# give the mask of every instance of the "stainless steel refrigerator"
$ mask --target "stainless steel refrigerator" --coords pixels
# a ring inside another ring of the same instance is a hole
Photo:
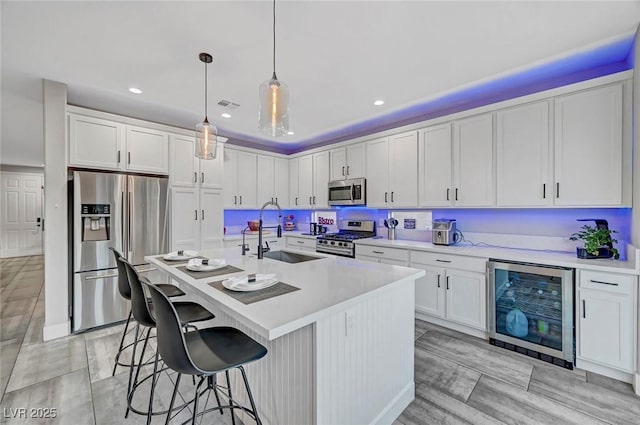
[[[120,296],[117,285],[118,272],[113,254],[108,248],[113,247],[142,272],[149,269],[144,260],[145,256],[168,252],[168,179],[164,178],[99,172],[73,171],[70,175],[69,194],[71,263],[70,270],[72,331],[76,332],[124,320],[128,317],[129,303]]]

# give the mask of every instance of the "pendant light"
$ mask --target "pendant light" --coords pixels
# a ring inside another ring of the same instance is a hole
[[[258,127],[259,131],[266,135],[273,136],[281,136],[287,134],[289,127],[289,89],[285,83],[277,79],[275,67],[276,56],[275,13],[275,0],[273,2],[273,73],[271,78],[260,85],[259,92],[259,99],[260,103],[259,110],[259,120]]]
[[[195,157],[206,160],[211,160],[216,158],[217,148],[217,129],[214,125],[209,123],[207,113],[207,65],[213,61],[213,59],[211,55],[207,53],[199,53],[199,60],[205,64],[204,82],[205,92],[205,102],[204,106],[205,112],[205,117],[203,122],[197,124],[195,128],[196,136],[196,148]]]

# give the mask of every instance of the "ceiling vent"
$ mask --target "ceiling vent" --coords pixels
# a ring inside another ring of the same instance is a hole
[[[219,106],[225,109],[232,110],[233,110],[237,109],[240,105],[227,100],[221,99],[223,100],[218,101],[217,104]]]

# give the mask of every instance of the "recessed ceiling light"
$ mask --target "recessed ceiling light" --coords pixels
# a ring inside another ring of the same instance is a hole
[[[376,106],[380,106],[384,104],[384,101],[382,100],[376,100],[375,102],[374,100],[374,105]]]
[[[134,87],[130,87],[129,90],[132,93],[137,94],[141,94],[142,92],[143,91],[139,89]]]
[[[226,113],[222,113],[221,116],[225,118],[230,118],[231,116],[230,114]]]
[[[289,135],[293,135],[296,134],[292,131],[288,131],[287,134]]]

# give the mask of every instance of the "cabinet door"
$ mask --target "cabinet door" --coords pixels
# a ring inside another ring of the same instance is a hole
[[[454,123],[454,183],[453,198],[456,206],[494,206],[493,161],[493,123],[491,114],[484,114]]]
[[[398,260],[389,259],[385,258],[382,258],[378,261],[383,264],[394,265],[405,267],[408,267],[408,263],[404,261]]]
[[[274,201],[274,158],[269,156],[261,155],[257,155],[257,174],[259,177],[257,180],[257,202],[258,206],[262,206],[265,202]]]
[[[199,214],[200,226],[200,233],[201,249],[219,248],[223,247],[223,239],[224,235],[223,226],[224,219],[223,204],[223,195],[221,190],[217,189],[200,189],[200,210]]]
[[[221,143],[217,143],[216,158],[212,160],[199,160],[199,170],[200,174],[199,176],[200,188],[215,189],[223,189],[224,181],[224,145]]]
[[[79,115],[69,114],[69,164],[93,168],[120,170],[123,152],[123,143],[125,126],[121,124],[96,118]]]
[[[314,163],[313,167],[314,169],[314,180],[313,207],[316,208],[328,208],[328,185],[330,178],[330,170],[329,151],[318,153],[313,155]]]
[[[299,185],[298,192],[298,207],[312,208],[312,199],[314,186],[313,185],[313,155],[307,155],[298,158],[298,181]]]
[[[452,321],[486,331],[486,276],[483,274],[451,269],[447,269],[445,282],[446,296],[446,317]]]
[[[632,345],[633,337],[632,312],[633,302],[630,296],[602,291],[581,289],[579,293],[580,300],[578,308],[579,320],[578,357],[630,372],[634,370]]]
[[[556,205],[591,206],[622,205],[622,86],[619,84],[560,97],[555,100],[555,196],[554,201]]]
[[[290,204],[291,208],[298,208],[300,204],[299,193],[299,158],[294,158],[289,160],[289,190]]]
[[[433,207],[438,206],[450,206],[453,204],[452,163],[452,135],[451,124],[447,124],[431,127],[420,132],[419,156],[419,182],[420,204],[423,206]]]
[[[285,158],[274,158],[274,196],[276,201],[280,206],[282,208],[289,208],[289,161]]]
[[[549,128],[549,108],[547,100],[504,110],[497,113],[497,206],[541,206],[550,205],[553,198],[549,175],[550,171]]]
[[[200,250],[199,227],[199,222],[198,218],[200,215],[198,209],[199,205],[198,196],[198,189],[182,187],[175,187],[171,189],[171,244],[172,250],[183,250],[187,249],[192,250]]]
[[[243,209],[253,209],[258,208],[257,201],[257,176],[256,172],[257,158],[256,154],[244,152],[238,152],[238,184],[239,206]]]
[[[416,312],[432,315],[439,317],[445,317],[445,281],[446,277],[444,269],[440,268],[412,263],[409,267],[425,270],[426,275],[415,281],[415,294]]]
[[[194,147],[195,139],[190,137],[178,135],[170,135],[170,156],[169,160],[170,166],[170,170],[169,175],[172,186],[196,187],[199,179],[198,171],[199,169],[199,161],[195,156],[195,151]]]
[[[345,148],[340,148],[329,151],[330,155],[330,167],[331,165],[330,180],[332,181],[337,180],[341,180],[347,178],[347,154]]]
[[[357,143],[359,144],[351,145],[346,147],[347,159],[347,166],[346,173],[348,178],[361,178],[366,177],[366,143]]]
[[[127,126],[126,131],[126,144],[127,148],[126,171],[133,171],[146,172],[158,174],[168,174],[168,134],[160,131],[148,129],[140,127]]]
[[[389,196],[390,206],[395,208],[400,207],[416,207],[418,204],[418,161],[417,157],[418,151],[418,133],[415,131],[393,136],[390,141],[389,162],[389,184],[390,192]]]
[[[372,207],[389,207],[389,142],[387,138],[383,138],[367,142],[367,159],[366,164],[367,186],[367,206]]]
[[[239,166],[238,151],[224,148],[223,161],[224,191],[224,209],[235,209],[240,208],[239,203],[238,182]]]

